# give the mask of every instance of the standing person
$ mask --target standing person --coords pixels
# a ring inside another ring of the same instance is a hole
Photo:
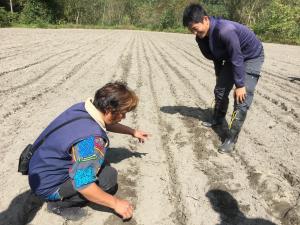
[[[118,123],[126,117],[126,113],[135,109],[138,103],[138,98],[134,92],[127,87],[127,85],[121,82],[107,83],[95,93],[94,99],[89,99],[84,102],[73,105],[57,117],[41,134],[32,146],[36,146],[42,140],[43,140],[31,158],[29,166],[29,182],[32,192],[39,197],[49,202],[56,202],[56,207],[61,208],[81,206],[87,203],[88,201],[111,208],[125,219],[132,217],[133,211],[133,206],[126,200],[118,198],[112,195],[117,192],[117,171],[112,167],[105,163],[105,155],[108,150],[109,142],[107,131],[131,135],[143,143],[148,137],[148,133],[134,129]]]
[[[259,78],[261,69],[264,59],[264,53],[262,44],[251,30],[245,26],[236,22],[213,17],[208,15],[201,5],[197,4],[191,4],[185,8],[183,15],[183,25],[189,29],[192,33],[196,35],[196,41],[203,55],[208,59],[213,61],[215,70],[216,80],[216,84],[214,90],[215,100],[215,104],[212,121],[207,122],[203,122],[203,126],[212,127],[223,124],[226,115],[229,101],[228,96],[234,85],[234,109],[229,126],[229,135],[217,150],[221,153],[228,153],[232,152],[243,124],[245,120],[247,112],[252,102],[255,88]]]

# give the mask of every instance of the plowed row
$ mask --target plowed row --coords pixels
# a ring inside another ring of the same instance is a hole
[[[300,67],[299,46],[290,46],[274,44],[264,44],[266,57],[261,79],[258,84],[254,100],[237,145],[237,151],[230,155],[221,155],[216,151],[220,141],[220,132],[201,127],[201,122],[209,118],[215,80],[214,72],[212,63],[202,57],[192,35],[134,31],[102,30],[78,30],[0,29],[0,121],[1,125],[0,146],[1,161],[0,168],[0,224],[20,224],[30,215],[30,224],[90,224],[103,224],[110,225],[123,224],[122,220],[114,214],[86,206],[87,216],[78,220],[72,221],[48,212],[45,203],[35,216],[23,212],[29,187],[26,176],[22,176],[17,173],[17,165],[20,152],[27,143],[32,142],[51,120],[66,108],[93,95],[96,90],[109,81],[124,80],[140,96],[140,103],[136,111],[128,114],[124,124],[149,131],[152,135],[149,141],[142,146],[130,137],[111,134],[111,150],[108,157],[112,164],[119,172],[119,196],[131,200],[135,206],[134,217],[126,224],[151,225],[155,224],[164,225],[198,225],[232,224],[237,225],[254,224],[267,225],[276,224],[293,225],[300,224],[300,96]],[[228,120],[232,110],[232,105],[228,114]]]

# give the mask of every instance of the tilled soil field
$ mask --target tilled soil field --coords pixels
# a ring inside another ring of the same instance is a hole
[[[0,153],[1,157],[0,170],[0,225],[15,225],[27,223],[34,225],[98,224],[113,225],[123,224],[142,225],[256,225],[300,225],[300,219],[300,69],[300,47],[275,44],[264,44],[266,57],[261,78],[257,87],[254,100],[238,142],[236,151],[231,155],[224,155],[217,152],[222,136],[220,130],[207,129],[201,126],[201,122],[210,118],[215,77],[212,63],[203,58],[192,35],[135,31],[106,30],[40,29],[0,29]],[[124,80],[140,96],[140,104],[136,110],[128,114],[124,124],[148,131],[152,134],[150,140],[144,144],[140,144],[127,135],[111,134],[111,149],[107,158],[119,173],[119,190],[117,195],[131,201],[135,208],[134,217],[129,221],[123,221],[109,210],[91,205],[79,211],[71,211],[61,217],[47,211],[47,204],[43,204],[40,209],[30,197],[27,177],[17,173],[18,158],[24,147],[35,140],[42,130],[59,114],[69,106],[93,96],[95,91],[106,83],[114,80]],[[232,105],[226,118],[229,119],[232,111]]]

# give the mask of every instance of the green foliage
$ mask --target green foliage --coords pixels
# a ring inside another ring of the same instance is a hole
[[[262,14],[258,21],[253,27],[254,31],[259,34],[266,38],[270,39],[274,39],[280,41],[288,40],[300,43],[300,14],[299,16],[300,9],[300,5],[294,4],[289,4],[291,5],[286,4],[286,1],[277,0],[273,0],[271,4],[266,9]]]
[[[282,42],[296,43],[300,43],[299,12],[300,11],[299,0],[197,0],[169,0],[165,1],[155,0],[14,0],[13,5],[15,13],[8,12],[3,9],[0,10],[0,26],[7,26],[19,20],[19,23],[26,24],[37,27],[52,27],[51,23],[59,27],[69,26],[80,27],[87,27],[94,26],[103,27],[122,28],[127,27],[131,29],[140,28],[138,29],[158,30],[182,32],[187,31],[182,26],[182,14],[185,7],[191,2],[198,2],[203,5],[209,15],[219,16],[228,19],[242,23],[254,29],[257,34],[265,40],[274,40]],[[9,3],[5,3],[6,10],[9,10]]]
[[[45,1],[35,0],[28,0],[25,4],[22,13],[21,12],[20,22],[26,24],[38,24],[49,23],[53,22],[53,14],[51,14],[51,9],[49,9],[47,4]]]
[[[0,27],[5,27],[10,26],[11,23],[9,15],[10,12],[8,12],[3,8],[1,6],[0,11]]]
[[[168,9],[164,10],[160,18],[160,27],[163,29],[169,28],[173,28],[176,22],[175,14],[173,9]]]
[[[14,23],[18,21],[18,14],[16,13],[11,13],[10,11],[6,11],[4,8],[0,7],[0,27],[7,27],[12,25],[12,23]]]
[[[224,18],[228,18],[229,20],[229,13],[226,9],[224,4],[219,1],[215,1],[214,3],[210,2],[208,2],[204,5],[205,9],[209,12],[210,15],[214,15]]]

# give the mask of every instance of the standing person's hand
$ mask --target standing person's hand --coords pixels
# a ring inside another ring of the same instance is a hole
[[[140,143],[144,143],[149,137],[150,135],[147,133],[143,131],[139,130],[134,130],[134,131],[132,135],[133,137],[138,138],[138,139]]]
[[[243,103],[245,101],[246,95],[246,88],[244,87],[239,87],[241,88],[236,88],[234,91],[234,97],[237,103]]]
[[[115,205],[113,209],[125,220],[126,219],[130,219],[132,217],[133,213],[133,208],[131,204],[126,200],[122,200],[122,199],[115,198]]]

